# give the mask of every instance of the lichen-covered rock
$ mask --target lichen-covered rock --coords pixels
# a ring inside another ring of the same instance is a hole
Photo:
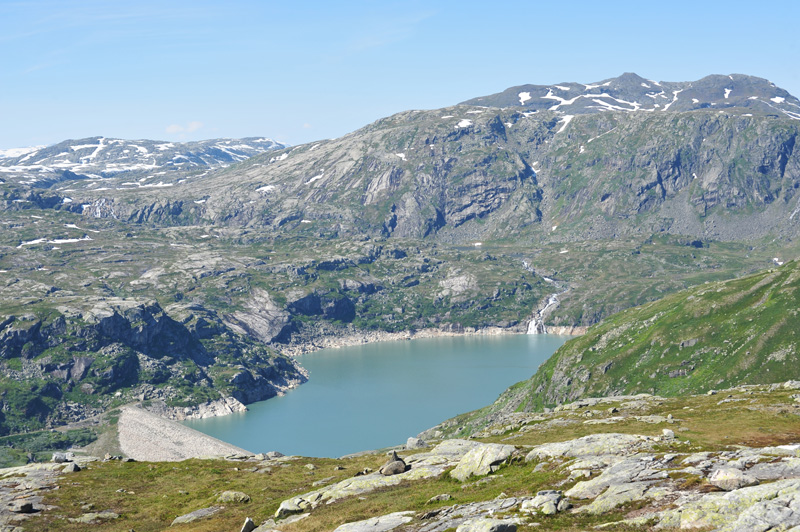
[[[618,507],[628,503],[645,499],[647,491],[652,482],[634,482],[611,486],[590,504],[586,506],[581,507],[578,511],[596,515],[608,512]]]
[[[521,506],[521,511],[529,513],[541,513],[547,515],[551,515],[557,513],[563,499],[562,492],[554,490],[539,491],[535,497],[524,501]]]
[[[572,488],[565,493],[566,496],[577,499],[592,499],[599,496],[605,490],[611,486],[627,484],[634,482],[639,482],[663,479],[668,477],[667,473],[654,467],[650,461],[643,460],[638,457],[632,457],[607,468],[601,475],[586,481],[579,482]]]
[[[456,528],[456,532],[517,532],[517,521],[513,520],[509,520],[488,518],[478,518],[467,521]]]
[[[403,511],[356,522],[344,524],[336,528],[334,532],[387,532],[411,521],[413,517],[414,512],[410,511]]]
[[[660,526],[671,526],[683,528],[714,528],[728,532],[745,530],[735,524],[740,521],[751,523],[757,519],[763,520],[759,528],[750,528],[746,530],[769,530],[779,525],[790,526],[789,522],[779,521],[769,524],[766,519],[787,517],[774,511],[777,505],[788,508],[794,512],[796,507],[800,511],[800,479],[790,479],[740,489],[722,494],[718,493],[706,494],[698,500],[687,503],[678,509],[661,512],[658,516]],[[769,501],[769,505],[760,504]]]
[[[249,503],[251,500],[250,496],[242,492],[238,491],[224,491],[217,497],[217,502],[224,503]]]
[[[73,462],[69,462],[63,467],[62,471],[66,473],[78,472],[81,471],[81,467],[76,464]]]
[[[526,461],[559,457],[579,457],[610,454],[617,455],[624,455],[650,448],[656,439],[647,436],[612,433],[605,433],[601,434],[594,434],[569,441],[545,444],[536,447],[527,454]]]
[[[276,518],[282,518],[292,514],[310,510],[321,504],[331,502],[352,496],[367,493],[383,487],[393,486],[407,480],[416,480],[435,477],[443,473],[446,466],[438,465],[420,465],[403,473],[390,476],[385,476],[379,473],[373,473],[345,480],[340,482],[287,500],[282,502],[275,514]]]
[[[509,458],[515,449],[512,445],[490,444],[483,444],[470,450],[459,462],[456,468],[450,473],[451,477],[464,481],[473,476],[484,476],[495,470],[497,466]]]
[[[732,468],[721,468],[714,471],[709,478],[709,482],[715,486],[726,491],[732,491],[744,487],[758,484],[758,480],[738,469]]]

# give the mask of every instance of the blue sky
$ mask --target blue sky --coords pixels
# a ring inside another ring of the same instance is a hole
[[[633,71],[647,78],[671,81],[694,80],[708,74],[742,73],[764,77],[800,97],[800,2],[784,0],[765,2],[676,0],[669,2],[557,1],[352,1],[328,2],[218,1],[0,1],[0,148],[50,144],[66,139],[93,136],[186,140],[221,137],[265,136],[293,144],[340,136],[375,120],[403,110],[439,108],[524,83],[591,82]]]

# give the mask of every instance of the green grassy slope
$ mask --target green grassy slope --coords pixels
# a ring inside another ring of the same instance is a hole
[[[673,294],[654,302],[620,312],[593,327],[585,335],[565,343],[530,379],[512,386],[491,406],[460,418],[461,432],[472,430],[487,423],[499,412],[540,410],[580,398],[645,392],[668,396],[702,393],[715,388],[725,388],[742,384],[761,384],[800,379],[800,316],[800,263],[793,261],[782,266],[730,281],[709,283]]]

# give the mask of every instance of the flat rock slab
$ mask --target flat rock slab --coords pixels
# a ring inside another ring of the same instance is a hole
[[[655,438],[639,435],[612,433],[595,434],[569,441],[546,444],[538,446],[531,450],[526,457],[526,461],[537,459],[545,459],[561,457],[572,457],[595,456],[612,454],[617,455],[629,454],[647,449],[656,442]]]
[[[470,520],[460,525],[456,530],[456,532],[516,532],[518,520],[509,520],[486,518],[479,518],[477,519]]]
[[[590,504],[582,507],[577,511],[595,515],[599,515],[613,510],[618,507],[631,502],[643,500],[646,498],[646,493],[652,482],[634,482],[611,486]]]
[[[345,480],[333,485],[283,501],[275,514],[277,518],[282,518],[292,514],[310,510],[324,503],[330,503],[348,497],[368,493],[381,488],[397,485],[406,480],[416,480],[435,477],[441,475],[445,468],[438,465],[421,465],[404,473],[390,476],[385,476],[379,473],[374,473]]]
[[[253,455],[244,450],[175,422],[135,407],[127,407],[122,409],[118,425],[120,447],[125,455],[140,461],[179,461],[191,458],[222,457],[233,455]]]
[[[336,528],[334,532],[387,532],[409,522],[413,519],[414,511],[404,511],[402,512],[397,512],[382,516],[356,522],[344,524]]]
[[[171,525],[190,523],[214,515],[220,511],[225,507],[216,506],[200,509],[178,517],[174,519]]]
[[[632,457],[607,468],[601,475],[586,481],[579,482],[564,494],[568,497],[578,499],[592,499],[598,496],[609,487],[637,482],[666,479],[668,475],[665,471],[654,468],[651,462],[640,459],[636,457]]]
[[[457,505],[437,509],[430,512],[422,517],[423,526],[413,529],[417,532],[440,532],[451,531],[468,522],[483,519],[490,519],[491,515],[515,511],[522,505],[526,504],[529,498],[513,498],[508,498]]]
[[[103,521],[118,519],[121,516],[115,512],[107,511],[101,512],[92,512],[84,514],[77,518],[70,518],[69,521],[74,523],[91,524],[97,524]]]
[[[283,501],[275,515],[278,519],[293,514],[310,510],[324,503],[328,503],[352,496],[365,494],[384,487],[393,486],[407,480],[416,480],[440,476],[449,467],[456,464],[472,449],[486,444],[464,440],[445,440],[429,452],[417,454],[406,458],[406,462],[411,469],[400,474],[385,476],[379,473],[374,473],[344,480],[332,485]]]

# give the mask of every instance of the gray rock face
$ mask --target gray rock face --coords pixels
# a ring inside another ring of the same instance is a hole
[[[184,515],[177,517],[173,520],[172,525],[190,523],[214,515],[223,509],[223,507],[217,506],[213,506],[207,508],[199,509]]]
[[[68,463],[63,467],[62,471],[66,473],[72,473],[81,471],[81,467],[76,464],[71,462],[69,463]]]
[[[472,449],[461,459],[456,467],[450,474],[450,476],[463,482],[472,476],[484,476],[496,470],[498,466],[509,458],[515,449],[512,445],[491,444],[481,444]]]
[[[390,514],[361,521],[344,524],[336,528],[334,532],[387,532],[409,522],[413,519],[414,512],[410,511],[404,511]]]

